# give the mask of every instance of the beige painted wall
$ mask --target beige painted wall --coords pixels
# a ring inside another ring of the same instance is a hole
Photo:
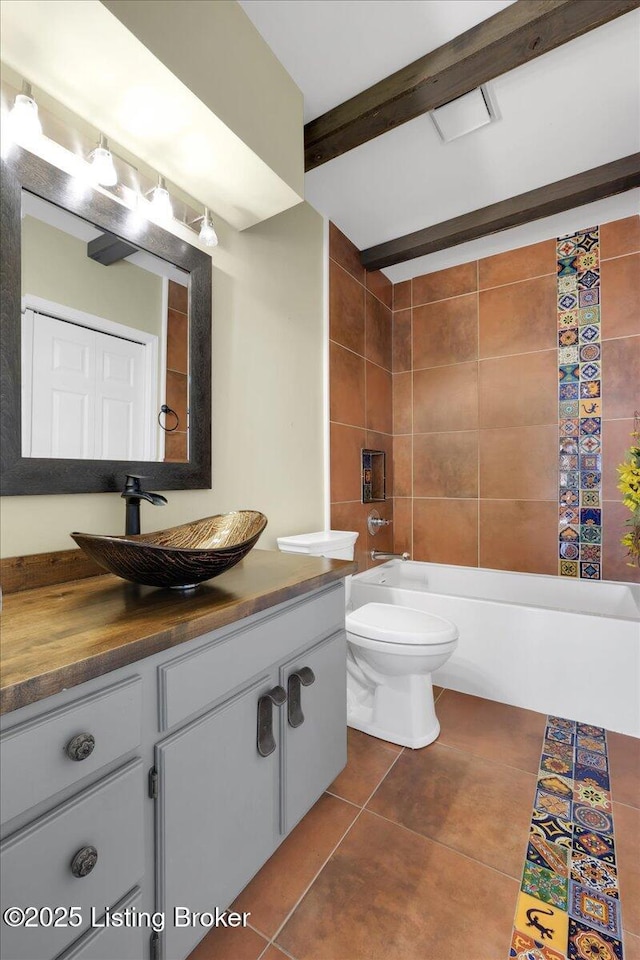
[[[302,93],[235,0],[102,0],[104,6],[159,59],[299,195],[304,196],[303,111]]]
[[[121,261],[107,267],[92,260],[87,255],[87,246],[85,242],[28,215],[22,222],[22,295],[31,294],[159,336],[162,329],[162,279],[139,266]]]
[[[168,491],[169,504],[163,508],[142,504],[142,529],[149,530],[236,508],[257,508],[266,514],[270,522],[258,545],[275,549],[275,536],[322,528],[323,519],[323,417],[322,394],[323,280],[323,225],[321,217],[307,204],[302,204],[241,234],[219,221],[220,246],[213,255],[213,490],[204,491]],[[69,531],[118,532],[124,529],[124,505],[118,493],[85,495],[5,497],[0,502],[0,556],[10,556],[72,548]]]

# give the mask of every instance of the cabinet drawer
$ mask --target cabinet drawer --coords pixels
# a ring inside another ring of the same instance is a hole
[[[3,823],[137,747],[141,739],[141,680],[136,676],[124,682],[83,698],[5,731],[0,738],[0,807]],[[87,753],[87,740],[77,740],[70,746],[72,740],[86,734],[91,735],[96,743],[91,752],[82,759],[73,759],[68,755],[76,749],[76,757]]]
[[[2,956],[16,960],[51,960],[89,928],[92,906],[100,916],[109,904],[114,903],[124,890],[129,890],[143,877],[144,869],[143,821],[144,780],[141,760],[133,761],[6,840],[0,847],[0,896],[2,913],[8,907],[80,907],[83,923],[76,927],[9,928],[1,921]],[[88,847],[97,849],[97,861],[92,871],[82,877],[74,876],[71,865],[79,851]]]
[[[195,713],[204,709],[229,692],[278,661],[288,657],[298,648],[330,634],[343,627],[345,612],[343,586],[339,582],[318,595],[302,599],[294,605],[262,618],[251,626],[233,630],[203,648],[175,659],[159,668],[161,729],[166,730]]]
[[[114,960],[140,960],[144,955],[143,936],[150,937],[151,930],[144,926],[137,927],[113,926],[90,930],[55,960]],[[137,887],[109,910],[112,920],[116,914],[129,910],[139,913],[141,902],[141,889]],[[104,923],[104,916],[98,919],[98,924]]]

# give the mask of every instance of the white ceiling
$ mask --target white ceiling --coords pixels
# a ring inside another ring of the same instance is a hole
[[[363,249],[580,172],[640,150],[640,11],[634,11],[492,81],[488,86],[501,118],[497,122],[446,145],[440,141],[428,115],[421,116],[307,173],[305,180],[306,199]],[[305,118],[311,119],[508,5],[489,0],[240,0],[241,5],[305,95]],[[475,257],[534,242],[546,228],[543,220],[529,229],[523,227],[384,270],[393,282],[469,259],[470,246]],[[593,207],[601,222],[638,211],[638,190]],[[546,236],[578,228],[569,214],[549,220]]]

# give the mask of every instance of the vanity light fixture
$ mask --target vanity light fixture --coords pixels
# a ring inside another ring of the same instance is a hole
[[[38,114],[38,106],[32,94],[32,85],[28,82],[23,80],[22,92],[16,95],[14,104],[6,119],[4,135],[10,143],[17,143],[27,145],[38,139],[42,134],[42,126]]]
[[[205,206],[204,214],[199,234],[200,241],[207,247],[213,247],[217,246],[219,241],[210,216],[209,209]]]
[[[118,183],[118,178],[111,151],[109,150],[107,138],[104,134],[100,134],[99,143],[97,147],[93,150],[89,157],[92,177],[96,184],[108,187],[114,186]]]
[[[158,220],[167,221],[173,219],[173,210],[169,193],[166,187],[165,177],[158,175],[158,185],[150,191],[150,196],[151,210],[153,214]]]

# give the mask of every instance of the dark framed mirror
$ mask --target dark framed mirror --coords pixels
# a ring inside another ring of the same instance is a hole
[[[211,329],[212,273],[210,256],[104,194],[18,147],[2,162],[1,203],[2,253],[0,335],[0,485],[3,496],[121,491],[127,473],[145,476],[145,485],[160,490],[209,488],[211,484]]]

